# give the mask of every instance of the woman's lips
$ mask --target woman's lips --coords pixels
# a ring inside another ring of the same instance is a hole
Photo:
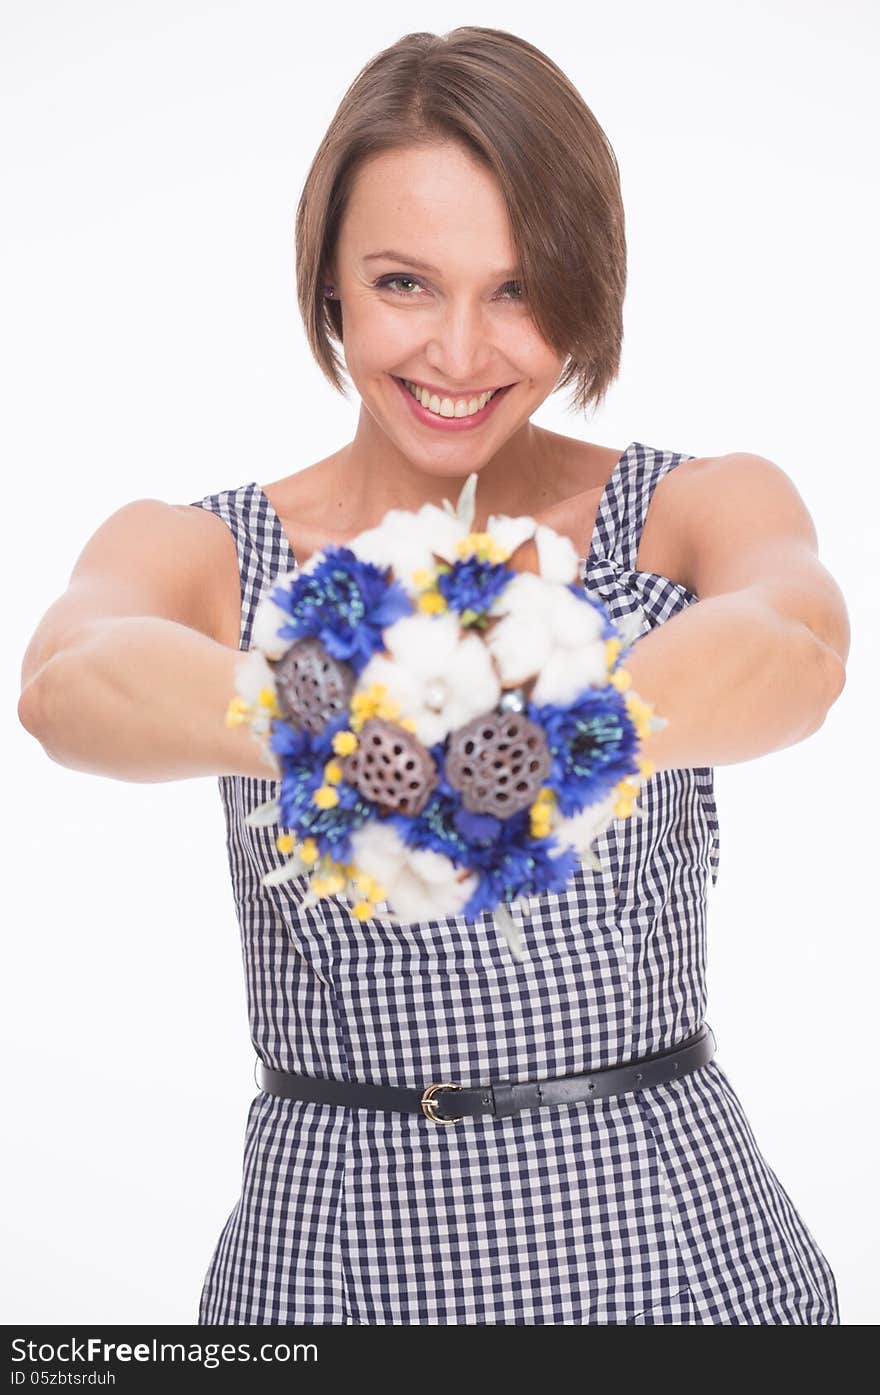
[[[431,412],[422,406],[405,385],[404,381],[395,375],[390,375],[407,401],[412,412],[418,421],[436,429],[450,431],[475,429],[488,419],[496,405],[515,384],[511,384],[496,391],[484,407],[471,416],[457,417],[444,417]]]

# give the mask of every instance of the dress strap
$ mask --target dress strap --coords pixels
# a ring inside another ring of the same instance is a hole
[[[192,502],[192,506],[203,508],[215,513],[227,524],[235,540],[239,567],[241,610],[239,650],[249,650],[255,612],[264,589],[270,585],[282,568],[282,560],[273,518],[266,495],[252,482],[211,494]]]
[[[599,530],[604,556],[628,570],[636,570],[639,545],[653,492],[660,480],[672,469],[684,461],[695,458],[687,454],[660,450],[638,442],[633,442],[611,479],[602,504],[602,526]]]

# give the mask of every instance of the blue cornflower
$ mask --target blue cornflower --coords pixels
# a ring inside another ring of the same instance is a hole
[[[471,557],[454,562],[446,571],[440,570],[436,585],[450,608],[465,616],[468,612],[474,619],[488,610],[494,600],[517,573],[502,563],[492,563]]]
[[[324,765],[335,756],[332,743],[333,735],[347,726],[348,714],[342,713],[317,734],[295,729],[286,722],[275,719],[269,745],[278,756],[282,771],[278,821],[281,827],[292,829],[300,838],[313,837],[320,853],[337,861],[348,862],[351,856],[350,834],[375,815],[375,808],[354,786],[343,780],[335,786],[340,802],[331,808],[321,808],[313,802],[313,794],[324,782]]]
[[[477,874],[479,881],[461,913],[472,919],[482,911],[492,909],[498,901],[562,890],[578,867],[577,855],[567,850],[561,853],[555,838],[534,839],[531,835],[530,813],[527,808],[507,818],[472,813],[464,808],[460,792],[450,785],[443,770],[443,746],[439,744],[431,748],[440,776],[439,781],[420,815],[414,818],[394,816],[398,830],[404,842],[410,847],[431,849],[448,857],[457,865]]]
[[[413,610],[413,605],[404,588],[395,580],[387,581],[384,570],[372,563],[359,560],[349,547],[332,547],[310,573],[300,573],[291,583],[273,588],[271,598],[291,619],[277,630],[280,637],[293,640],[316,635],[333,658],[350,662],[356,674],[360,673],[374,653],[383,647],[382,629]]]
[[[613,684],[589,689],[569,707],[527,704],[527,716],[544,729],[552,757],[552,766],[546,782],[553,788],[561,813],[567,817],[575,814],[606,796],[615,785],[626,776],[640,773],[636,757],[640,745],[635,726],[627,710],[625,697]]]
[[[528,828],[524,823],[520,830],[521,842],[512,841],[502,849],[496,862],[480,871],[478,884],[460,913],[471,920],[484,911],[492,912],[500,901],[508,902],[523,897],[529,898],[547,893],[562,892],[579,868],[579,858],[574,849],[566,848],[560,852],[556,838],[526,839]],[[513,820],[504,820],[508,825]]]

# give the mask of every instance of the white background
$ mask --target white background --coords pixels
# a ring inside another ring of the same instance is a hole
[[[234,3],[5,0],[2,6],[2,335],[5,587],[8,630],[3,659],[6,888],[3,951],[3,1312],[5,1323],[194,1322],[204,1270],[238,1192],[253,1061],[218,789],[212,778],[145,785],[90,776],[55,765],[16,720],[20,661],[30,635],[97,525],[125,501],[148,496],[180,504],[255,479],[264,484],[314,462],[352,437],[358,404],[335,396],[310,358],[295,302],[293,215],[308,165],[345,88],[366,60],[407,32],[473,23],[518,32],[563,66],[608,134],[621,167],[630,254],[623,369],[601,414],[591,421],[569,415],[562,393],[535,414],[539,425],[622,449],[631,440],[697,455],[744,450],[770,457],[793,478],[818,527],[821,557],[848,597],[853,635],[847,686],[817,735],[793,748],[716,772],[722,874],[710,900],[709,1011],[721,1064],[742,1101],[760,1146],[833,1266],[845,1324],[877,1322],[876,1250],[877,756],[877,445],[877,10],[868,0],[534,4],[315,8],[262,0]]]

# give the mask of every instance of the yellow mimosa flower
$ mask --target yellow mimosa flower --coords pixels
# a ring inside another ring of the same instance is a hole
[[[417,608],[424,613],[431,614],[437,614],[445,612],[448,609],[445,597],[440,593],[436,591],[426,591],[418,597]]]
[[[638,698],[637,694],[629,694],[626,700],[627,711],[636,728],[637,734],[640,739],[646,739],[651,733],[650,721],[654,710],[652,705]]]
[[[226,709],[225,724],[228,728],[233,728],[248,721],[252,706],[241,696],[236,696],[231,699]]]
[[[530,819],[533,836],[543,836],[550,828],[552,817],[551,807],[547,804],[535,802],[530,808]],[[535,833],[535,829],[544,830],[544,833]]]
[[[382,900],[386,896],[385,888],[370,875],[364,872],[358,872],[354,879],[356,887],[365,894],[365,898],[374,901]]]
[[[310,882],[310,886],[319,896],[336,894],[341,891],[346,880],[333,870],[322,876],[313,876]]]

